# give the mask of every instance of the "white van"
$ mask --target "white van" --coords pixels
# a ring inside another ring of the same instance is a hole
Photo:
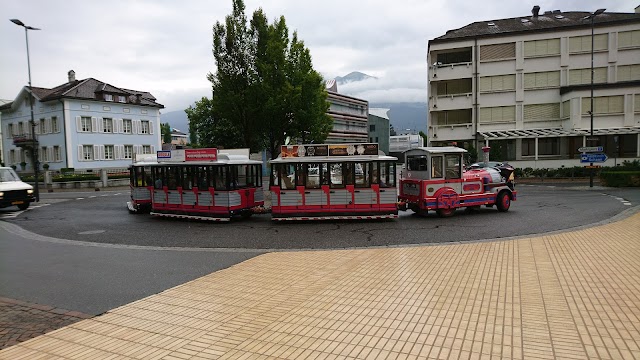
[[[34,201],[33,187],[26,183],[22,182],[16,172],[11,167],[0,167],[0,208],[2,208],[17,205],[19,209],[24,210],[29,207],[30,203]]]

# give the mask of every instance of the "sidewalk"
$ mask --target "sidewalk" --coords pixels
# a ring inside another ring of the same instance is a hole
[[[640,212],[623,220],[596,227],[566,233],[513,240],[396,248],[269,253],[91,318],[0,351],[0,359],[72,358],[89,359],[114,358],[134,359],[473,359],[486,358],[589,359],[640,359]]]

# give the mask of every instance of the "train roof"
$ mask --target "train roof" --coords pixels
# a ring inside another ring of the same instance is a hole
[[[462,148],[457,147],[453,146],[447,146],[445,147],[420,147],[413,149],[408,150],[403,153],[408,154],[414,154],[424,152],[431,154],[463,154],[469,152]]]
[[[255,165],[262,164],[262,161],[252,160],[249,157],[245,155],[222,153],[217,153],[217,161],[157,161],[157,157],[154,155],[150,155],[149,158],[145,157],[143,159],[132,164],[134,166],[153,166],[176,165],[192,165],[196,166],[217,165],[240,165],[244,164]]]
[[[348,156],[314,156],[292,157],[288,157],[282,158],[281,156],[268,162],[272,163],[313,163],[326,162],[330,163],[334,162],[356,162],[379,161],[398,161],[396,157],[386,155],[383,151],[379,151],[378,155]]]

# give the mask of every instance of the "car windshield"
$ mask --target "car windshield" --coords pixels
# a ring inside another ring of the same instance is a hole
[[[16,181],[20,181],[20,179],[18,175],[11,169],[0,169],[0,182]]]

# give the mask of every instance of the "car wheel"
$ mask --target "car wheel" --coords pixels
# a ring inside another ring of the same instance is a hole
[[[509,210],[510,206],[511,199],[510,196],[507,191],[503,191],[498,194],[496,205],[497,207],[500,212],[505,212]]]
[[[25,210],[30,206],[30,202],[29,201],[25,201],[24,203],[17,205],[20,210]]]

